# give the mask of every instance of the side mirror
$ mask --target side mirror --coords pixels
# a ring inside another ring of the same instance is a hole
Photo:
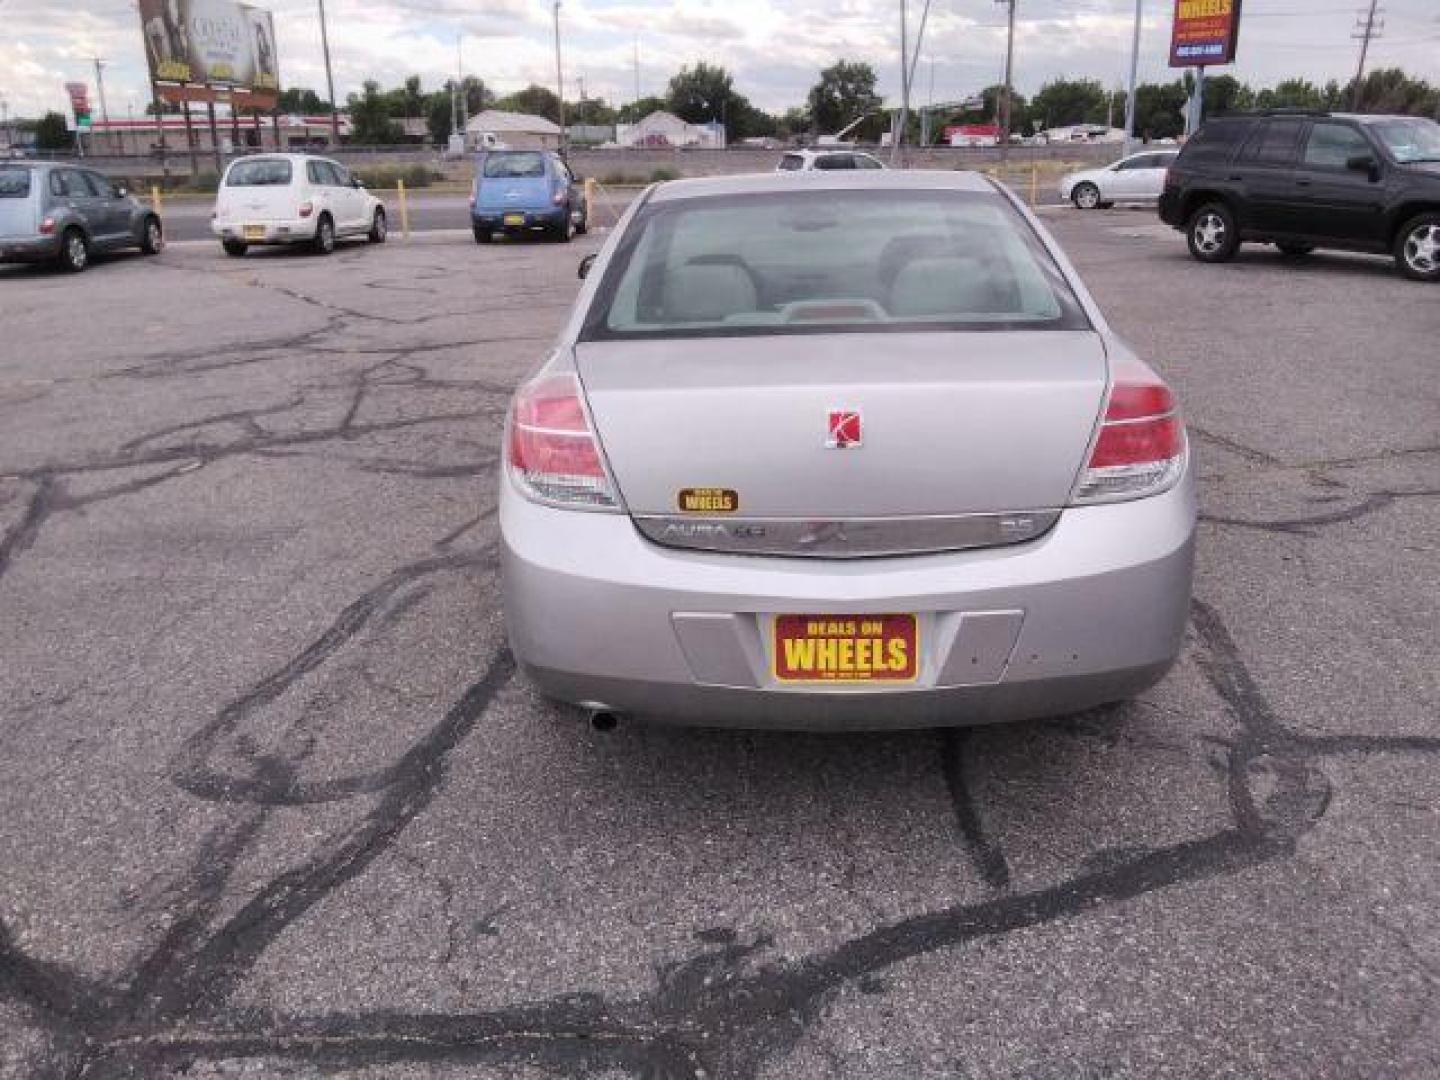
[[[592,253],[583,257],[579,264],[577,276],[582,280],[587,277],[597,257],[597,253]]]
[[[1365,172],[1373,179],[1378,177],[1379,169],[1378,162],[1372,154],[1359,154],[1347,158],[1346,169]]]

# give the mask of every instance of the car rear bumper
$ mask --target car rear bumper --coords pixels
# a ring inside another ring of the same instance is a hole
[[[1179,189],[1167,189],[1160,194],[1158,202],[1158,212],[1162,221],[1174,228],[1179,229],[1183,228],[1184,223],[1181,216],[1181,202]]]
[[[547,206],[542,209],[534,209],[511,207],[501,209],[482,208],[471,211],[473,228],[495,231],[521,231],[533,229],[552,228],[565,224],[568,209],[564,207]]]
[[[1135,695],[1162,677],[1180,651],[1190,598],[1195,520],[1194,481],[1189,470],[1177,488],[1147,500],[1067,510],[1046,536],[1022,545],[923,556],[838,560],[719,555],[665,548],[644,540],[624,515],[556,510],[530,503],[502,479],[500,514],[506,618],[513,652],[541,691],[556,698],[669,721],[744,727],[870,729],[976,724],[1066,713]],[[848,614],[913,613],[918,617],[920,664],[914,683],[782,684],[772,674],[772,614]]]
[[[251,245],[280,244],[312,241],[316,235],[317,218],[313,216],[309,218],[258,222],[230,221],[216,221],[211,224],[211,232],[223,241],[236,241]]]
[[[0,237],[0,263],[22,263],[44,261],[58,257],[62,240],[59,235],[46,236]]]

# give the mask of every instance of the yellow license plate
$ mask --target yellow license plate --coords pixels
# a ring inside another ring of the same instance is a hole
[[[243,235],[246,240],[257,241],[264,240],[266,235],[266,228],[262,225],[252,225],[246,224],[243,229]]]
[[[503,216],[503,223],[507,226],[523,226],[525,223],[525,216],[521,213],[508,213]]]
[[[772,627],[772,671],[778,682],[837,683],[874,682],[909,682],[917,678],[919,658],[919,633],[915,614],[823,615],[781,615],[774,616]]]

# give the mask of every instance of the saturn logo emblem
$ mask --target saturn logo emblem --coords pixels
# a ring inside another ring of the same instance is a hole
[[[831,409],[828,414],[827,436],[824,446],[834,449],[859,448],[862,444],[862,422],[860,410],[850,409]]]

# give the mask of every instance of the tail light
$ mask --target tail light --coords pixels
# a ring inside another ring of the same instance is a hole
[[[506,463],[512,477],[528,498],[551,505],[579,509],[618,509],[619,499],[602,460],[599,444],[585,406],[577,378],[569,373],[541,377],[521,387],[516,393],[508,419]]]
[[[1071,501],[1076,505],[1130,500],[1157,494],[1173,486],[1183,472],[1187,442],[1173,393],[1166,384],[1146,368],[1138,365],[1127,365],[1117,369],[1100,432]]]
[[[562,189],[557,189],[552,196],[552,203],[557,206],[563,205],[567,197],[567,193]]]
[[[477,202],[476,198],[473,194],[468,198],[469,207],[473,210],[475,207]]]
[[[41,223],[39,229],[40,234],[45,235],[53,235],[56,230],[56,223],[54,219],[50,217],[46,217]]]
[[[313,213],[314,207],[312,202],[306,201],[299,206],[299,216],[302,218],[307,218]]]

